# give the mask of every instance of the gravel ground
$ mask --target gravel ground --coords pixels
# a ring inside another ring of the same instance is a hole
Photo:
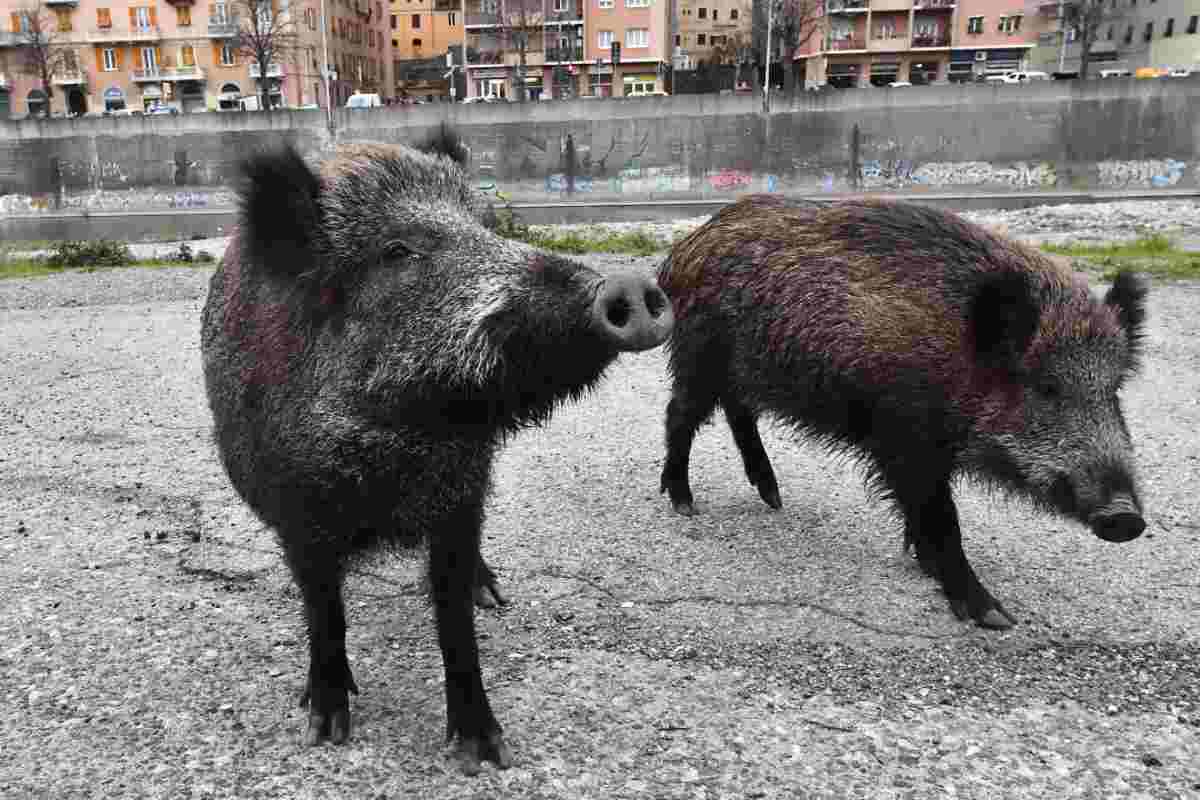
[[[1124,394],[1140,460],[1150,531],[1134,543],[1110,545],[1065,522],[964,489],[960,503],[969,554],[983,579],[1021,622],[1011,632],[987,632],[955,621],[933,584],[899,554],[899,532],[884,507],[867,502],[857,471],[772,427],[762,431],[783,489],[784,510],[771,513],[746,483],[723,421],[701,430],[691,468],[700,516],[681,520],[657,492],[662,414],[668,394],[661,350],[622,359],[599,391],[511,443],[499,460],[484,547],[514,604],[479,616],[485,679],[517,760],[514,769],[465,779],[444,752],[440,659],[417,557],[382,558],[355,570],[347,586],[350,658],[363,694],[355,700],[355,739],[344,747],[300,748],[303,712],[295,706],[306,666],[301,606],[271,539],[231,492],[216,461],[200,373],[197,330],[209,269],[112,270],[0,283],[0,598],[0,785],[3,797],[828,798],[1200,798],[1200,447],[1200,283],[1159,284],[1151,296],[1146,371]],[[656,259],[592,257],[595,268],[652,271]]]

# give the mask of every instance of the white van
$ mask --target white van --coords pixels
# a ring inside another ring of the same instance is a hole
[[[383,105],[379,94],[375,93],[355,93],[348,98],[345,107],[349,109],[352,108],[367,108],[380,107]]]
[[[1127,78],[1132,76],[1131,70],[1126,69],[1104,69],[1100,71],[1100,77],[1105,79],[1108,78]]]

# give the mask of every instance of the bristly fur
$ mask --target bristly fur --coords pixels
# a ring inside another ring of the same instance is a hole
[[[435,130],[428,134],[416,147],[419,151],[448,158],[465,169],[469,162],[469,153],[459,133],[451,126],[442,120]]]
[[[1116,308],[1126,335],[1131,357],[1131,364],[1134,369],[1140,367],[1146,314],[1145,305],[1148,292],[1148,285],[1132,271],[1123,270],[1115,276],[1113,284],[1105,295],[1105,303]]]
[[[297,276],[314,268],[324,247],[320,234],[324,222],[319,202],[320,184],[317,177],[290,143],[276,151],[247,158],[239,166],[241,180],[238,189],[241,222],[242,228],[255,231],[255,235],[244,243],[248,257],[283,274]]]

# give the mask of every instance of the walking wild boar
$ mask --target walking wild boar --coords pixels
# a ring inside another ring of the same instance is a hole
[[[926,572],[940,580],[954,613],[988,627],[1008,627],[1015,621],[980,583],[964,554],[950,480],[963,473],[1083,523],[1102,539],[1118,542],[1137,538],[1145,527],[1135,482],[1133,449],[1117,393],[1137,368],[1146,290],[1131,274],[1121,273],[1102,300],[1092,295],[1084,279],[1039,253],[944,212],[912,204],[862,200],[829,203],[795,202],[760,194],[729,205],[673,248],[658,277],[673,305],[677,324],[668,345],[673,389],[666,416],[666,459],[660,485],[680,515],[695,514],[688,478],[689,452],[696,430],[721,403],[749,480],[771,508],[782,506],[777,481],[757,430],[756,417],[770,413],[822,445],[858,456],[867,465],[873,486],[892,500],[904,519],[905,541]]]
[[[558,403],[582,396],[620,353],[660,345],[672,328],[672,310],[650,277],[604,277],[576,263],[497,236],[487,225],[491,209],[460,168],[465,149],[444,129],[420,151],[401,146],[359,145],[342,147],[315,171],[291,148],[253,157],[244,163],[239,227],[211,283],[202,321],[203,367],[219,453],[232,485],[252,510],[274,530],[304,601],[310,636],[310,668],[302,702],[310,707],[305,740],[343,742],[350,734],[348,692],[358,693],[345,650],[346,621],[340,585],[348,562],[377,546],[429,546],[428,573],[444,667],[448,738],[456,737],[464,771],[478,772],[481,758],[508,767],[511,757],[482,685],[473,618],[472,591],[495,586],[478,550],[493,457],[505,436],[545,420]]]

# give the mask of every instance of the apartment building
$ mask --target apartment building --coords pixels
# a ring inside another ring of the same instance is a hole
[[[1200,3],[1194,0],[1118,0],[1109,9],[1092,46],[1089,73],[1093,76],[1103,69],[1126,69],[1132,72],[1144,67],[1200,69]],[[1080,65],[1080,39],[1078,30],[1066,24],[1066,10],[1061,0],[1040,0],[1035,8],[1040,24],[1036,48],[1031,56],[1034,68],[1049,72],[1077,72]]]
[[[269,97],[273,106],[325,105],[325,90],[321,80],[321,5],[282,1],[270,7],[255,0],[216,0],[206,4],[188,0],[122,0],[42,0],[41,5],[19,0],[0,0],[0,57],[0,117],[42,112],[48,100],[39,78],[25,71],[30,27],[50,31],[53,51],[62,55],[53,79],[50,112],[80,114],[167,105],[184,112],[237,109],[241,97],[259,94],[261,68],[239,43],[239,31],[248,27],[247,17],[259,7],[279,20],[275,29],[290,32],[295,46],[265,70]],[[355,90],[391,86],[390,38],[381,0],[325,0],[330,64],[337,74],[331,91],[336,106]]]
[[[894,81],[908,81],[917,84],[966,80],[1025,67],[1036,39],[1022,0],[829,0],[820,28],[794,56],[802,64],[806,85],[813,86],[827,83],[838,87],[885,86]]]
[[[417,60],[444,55],[449,47],[461,45],[464,35],[464,27],[460,0],[390,0],[390,30],[394,60]]]
[[[673,55],[673,64],[676,69],[684,70],[695,69],[699,63],[715,60],[721,62],[734,55],[738,47],[748,47],[751,41],[752,21],[752,3],[748,0],[679,0]]]
[[[583,96],[622,96],[662,91],[672,48],[673,26],[670,11],[674,0],[467,0],[468,95],[517,99],[517,89],[523,85],[530,100],[559,99]],[[522,43],[525,56],[524,76],[519,68]]]

